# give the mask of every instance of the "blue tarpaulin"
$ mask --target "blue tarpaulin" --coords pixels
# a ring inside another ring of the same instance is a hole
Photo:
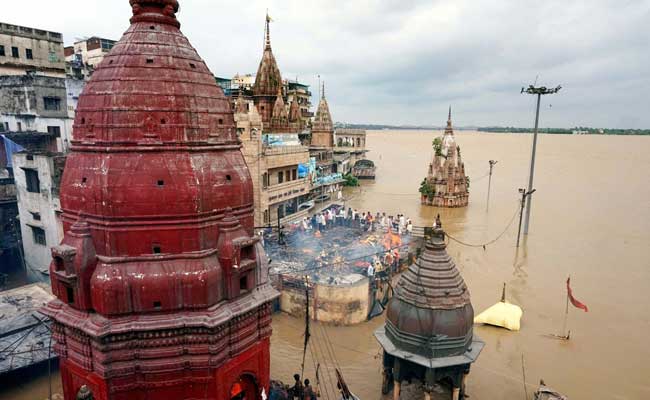
[[[0,135],[4,143],[6,158],[7,156],[7,168],[12,168],[12,154],[25,150],[25,148],[9,139],[4,135]]]
[[[299,164],[298,167],[298,178],[304,178],[308,176],[309,172],[309,166],[304,164]]]

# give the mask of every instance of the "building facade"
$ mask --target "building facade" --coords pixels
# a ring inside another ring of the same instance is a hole
[[[39,132],[51,134],[57,136],[57,151],[66,151],[70,142],[72,127],[72,120],[68,115],[66,79],[30,73],[21,75],[8,75],[0,76],[0,131],[9,132]]]
[[[58,153],[21,152],[13,155],[13,169],[18,201],[18,205],[24,260],[28,275],[31,281],[40,281],[48,279],[49,267],[51,260],[51,247],[59,244],[63,238],[63,228],[61,219],[60,192],[61,179],[65,165],[65,155]]]
[[[271,302],[278,295],[268,282],[268,260],[254,230],[253,188],[250,173],[242,155],[231,105],[216,84],[213,75],[179,29],[177,0],[129,0],[133,14],[130,27],[93,74],[80,97],[75,119],[75,132],[61,186],[60,197],[64,235],[63,243],[53,248],[50,274],[55,298],[42,311],[52,319],[54,349],[59,356],[65,400],[85,399],[106,400],[147,399],[261,399],[269,393]]]
[[[55,32],[51,32],[34,28],[14,25],[0,22],[0,75],[24,75],[26,71],[32,71],[46,76],[64,78],[65,74],[65,63],[63,41],[62,34]]]
[[[451,107],[450,109],[446,128],[442,138],[436,138],[433,143],[434,151],[433,159],[429,166],[427,174],[420,187],[421,199],[422,204],[431,205],[438,207],[464,207],[468,205],[469,193],[469,180],[465,173],[465,170],[461,155],[460,146],[456,143],[452,126],[451,115]]]
[[[79,79],[87,80],[92,74],[96,67],[100,64],[116,43],[116,40],[107,39],[94,36],[93,37],[75,42],[72,46],[65,47],[64,51],[66,66],[66,75]]]

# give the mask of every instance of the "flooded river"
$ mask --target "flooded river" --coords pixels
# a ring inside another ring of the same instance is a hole
[[[541,135],[539,140],[534,199],[530,233],[517,252],[516,246],[517,220],[498,241],[485,250],[451,243],[449,249],[469,287],[475,311],[479,312],[500,300],[502,282],[508,283],[508,299],[524,309],[521,332],[511,332],[491,327],[476,326],[475,331],[487,344],[469,376],[467,393],[475,400],[523,399],[522,354],[530,396],[540,378],[573,399],[650,399],[650,348],[646,339],[650,328],[650,137]],[[466,243],[484,243],[498,236],[515,215],[520,198],[517,189],[526,185],[532,135],[456,133],[471,184],[469,208],[448,210],[420,206],[418,189],[431,156],[432,132],[402,131],[368,132],[369,157],[377,163],[377,180],[348,191],[349,204],[361,211],[404,213],[418,224],[429,224],[438,212],[448,233]],[[315,343],[333,342],[334,354],[350,387],[363,400],[379,399],[381,382],[379,347],[371,333],[384,322],[381,318],[353,327],[323,327],[315,324],[312,333]],[[289,383],[301,362],[303,321],[284,315],[275,315],[273,324],[271,376]],[[46,399],[48,391],[47,376],[43,372],[37,377],[26,377],[0,388],[0,399]],[[590,307],[588,313],[571,308],[568,320],[571,341],[553,340],[546,335],[561,333],[566,299],[565,281],[570,274],[575,296]],[[498,160],[492,179],[490,206],[487,211],[488,163],[490,159]],[[307,356],[306,376],[313,379],[314,361]],[[59,376],[54,374],[53,392],[60,392]],[[422,400],[421,393],[401,397]],[[327,369],[321,369],[321,377],[326,381]]]

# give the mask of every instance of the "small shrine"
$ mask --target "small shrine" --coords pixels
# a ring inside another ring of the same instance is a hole
[[[375,336],[383,349],[383,393],[388,394],[392,385],[394,399],[399,400],[402,382],[415,380],[422,382],[425,400],[431,400],[435,386],[447,386],[451,391],[451,399],[458,400],[465,395],[465,384],[471,365],[478,357],[485,343],[473,333],[474,312],[468,289],[454,262],[446,251],[445,234],[439,220],[431,238],[426,244],[419,258],[402,275],[394,290],[394,296],[387,305],[386,324],[375,331]]]
[[[428,168],[428,173],[422,182],[419,190],[421,194],[421,203],[438,207],[464,207],[468,205],[469,193],[469,177],[466,176],[464,164],[461,157],[460,147],[456,143],[452,126],[451,115],[451,107],[450,107],[446,130],[442,137],[434,138],[433,145],[434,152],[433,159]]]

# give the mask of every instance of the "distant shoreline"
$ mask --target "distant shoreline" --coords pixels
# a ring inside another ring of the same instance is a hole
[[[564,128],[540,128],[538,133],[546,134],[583,135],[632,135],[636,136],[643,135],[650,135],[650,129],[611,129],[597,128],[577,127],[572,129]],[[385,125],[363,124],[342,124],[336,124],[336,128],[346,128],[372,130],[444,130],[446,127],[430,126],[399,126]],[[503,127],[453,127],[457,131],[476,131],[484,133],[519,133],[528,134],[533,133],[533,128]]]

